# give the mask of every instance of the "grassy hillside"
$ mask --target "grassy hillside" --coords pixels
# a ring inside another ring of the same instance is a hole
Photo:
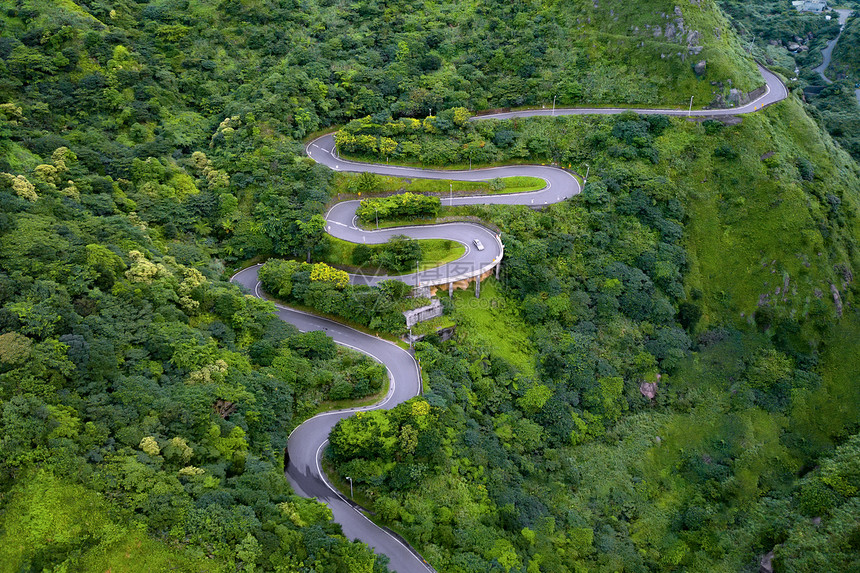
[[[683,173],[677,172],[679,184],[690,188],[688,244],[695,256],[687,284],[705,294],[705,316],[731,316],[733,320],[748,321],[761,304],[792,317],[808,317],[822,301],[833,309],[832,284],[850,300],[853,273],[860,261],[856,243],[860,237],[860,221],[856,215],[860,196],[857,165],[809,120],[795,99],[771,107],[767,113],[745,116],[741,125],[725,129],[722,137],[702,142],[705,146],[686,149],[697,157]]]
[[[323,128],[368,116],[377,124],[398,116],[443,118],[457,108],[581,104],[702,104],[761,83],[734,32],[711,0],[671,1],[563,0],[556,3],[286,0],[227,2],[26,0],[0,12],[0,436],[0,556],[12,569],[384,571],[386,561],[344,538],[321,504],[292,495],[282,475],[287,430],[327,402],[372,395],[381,385],[379,365],[334,347],[325,335],[299,333],[273,318],[271,306],[244,295],[223,280],[228,268],[269,255],[322,257],[328,245],[319,214],[345,182],[303,156],[300,139]],[[379,520],[398,524],[433,562],[453,571],[750,570],[758,555],[783,542],[786,555],[854,535],[837,531],[856,498],[822,466],[822,484],[807,485],[805,474],[857,429],[855,280],[858,269],[858,167],[790,100],[732,126],[626,115],[464,124],[457,136],[492,160],[553,161],[592,173],[583,196],[540,212],[513,207],[453,209],[497,223],[507,244],[503,285],[488,284],[484,307],[463,291],[453,302],[461,328],[453,344],[429,340],[419,349],[429,388],[427,398],[364,420],[392,420],[358,460],[342,449],[339,467],[375,496]],[[324,303],[338,300],[336,280],[304,289]],[[806,542],[802,525],[813,509],[828,528]],[[392,306],[360,306],[379,296],[354,298],[369,323]],[[641,384],[658,384],[654,400],[644,397]],[[851,125],[835,116],[823,118],[849,133]]]
[[[331,456],[342,475],[350,475],[384,522],[398,528],[439,569],[482,572],[494,564],[563,572],[579,570],[752,571],[771,549],[779,562],[797,561],[792,571],[814,572],[830,562],[834,571],[853,571],[857,490],[831,478],[829,460],[858,429],[857,294],[860,182],[858,166],[806,113],[795,95],[759,113],[719,122],[627,114],[613,117],[564,117],[464,123],[443,138],[487,143],[480,148],[495,160],[551,161],[581,169],[587,161],[591,175],[582,195],[537,212],[524,207],[474,206],[442,209],[491,221],[501,229],[506,248],[501,287],[491,280],[481,300],[464,291],[454,296],[455,341],[418,345],[435,418],[418,432],[422,447],[407,455],[383,447],[364,449],[359,457],[341,442],[352,431],[347,423],[336,429]],[[379,444],[415,426],[404,411],[391,413]],[[822,526],[808,536],[810,518],[818,516]],[[444,137],[430,135],[420,141],[425,149]]]
[[[745,92],[763,84],[754,67],[745,55],[732,27],[712,0],[686,3],[665,2],[661,0],[631,3],[620,0],[612,0],[604,2],[568,2],[557,5],[567,24],[574,31],[561,50],[572,55],[565,69],[583,86],[580,101],[594,103],[606,101],[634,104],[655,101],[667,106],[682,107],[695,95],[695,104],[702,106],[713,101],[716,95],[726,95],[733,87]],[[559,84],[561,99],[564,103],[572,99],[569,93],[571,80],[567,78]],[[705,71],[698,77],[692,67],[702,61],[706,62]],[[592,62],[603,62],[595,68]]]
[[[849,18],[839,42],[835,48],[832,55],[833,59],[831,65],[833,72],[833,77],[846,77],[854,82],[860,82],[860,18],[856,15],[860,11],[860,7],[854,7],[857,11],[853,17]]]

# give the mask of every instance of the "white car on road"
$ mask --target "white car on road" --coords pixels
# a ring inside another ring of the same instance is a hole
[[[477,249],[477,250],[481,251],[484,250],[484,246],[483,245],[479,239],[474,239],[474,244]]]

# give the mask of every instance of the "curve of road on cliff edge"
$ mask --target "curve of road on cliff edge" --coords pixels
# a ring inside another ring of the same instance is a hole
[[[380,402],[372,406],[327,412],[315,416],[297,427],[289,437],[287,477],[298,495],[316,498],[328,505],[347,538],[360,540],[390,558],[390,568],[399,573],[434,571],[421,556],[402,539],[374,523],[331,485],[321,468],[321,456],[331,430],[338,421],[359,411],[391,408],[421,393],[421,377],[418,365],[412,355],[395,344],[361,332],[334,321],[276,304],[277,317],[294,325],[301,331],[323,330],[338,344],[363,352],[386,366],[390,379],[389,393]],[[510,166],[464,171],[434,170],[354,162],[341,159],[336,154],[333,134],[314,139],[306,148],[308,156],[334,170],[350,172],[365,172],[411,178],[428,178],[476,181],[508,176],[534,176],[547,180],[547,187],[537,192],[442,199],[442,205],[495,204],[519,204],[539,206],[556,203],[580,192],[580,185],[573,175],[556,167],[529,165]],[[406,234],[416,239],[436,238],[456,240],[466,245],[467,251],[461,259],[438,268],[396,278],[412,284],[441,284],[464,269],[477,269],[496,262],[503,254],[503,246],[494,233],[481,225],[470,223],[452,223],[428,226],[402,227],[369,231],[357,227],[354,216],[359,201],[348,201],[334,205],[326,215],[327,230],[332,236],[353,242],[382,243],[395,234]],[[684,116],[721,116],[751,113],[786,98],[789,92],[780,79],[767,69],[759,66],[766,83],[765,93],[750,103],[731,109],[704,110],[634,109],[636,113]],[[617,114],[631,110],[616,108],[559,108],[554,111],[543,109],[508,112],[477,117],[473,120],[556,115]],[[258,274],[259,264],[236,273],[230,280],[256,296],[263,298]],[[353,281],[373,284],[387,277],[363,277],[353,275]],[[481,239],[486,248],[479,252],[472,243],[475,238]]]

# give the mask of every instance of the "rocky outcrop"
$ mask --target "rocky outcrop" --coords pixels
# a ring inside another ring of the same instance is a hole
[[[730,88],[728,96],[725,96],[721,93],[714,92],[715,94],[714,98],[707,107],[711,109],[722,109],[732,107],[736,107],[744,105],[758,98],[766,92],[766,85],[749,92],[745,93],[735,88]],[[713,83],[711,84],[723,88],[722,83]]]
[[[687,28],[680,6],[675,6],[673,14],[661,14],[662,18],[669,21],[664,26],[658,25],[646,25],[645,28],[652,34],[654,38],[664,38],[668,41],[681,43],[686,45],[686,53],[680,53],[681,60],[685,59],[686,54],[698,55],[704,49],[700,44],[702,37],[701,33],[696,30],[691,30]]]
[[[658,390],[658,384],[661,378],[661,374],[657,373],[654,382],[649,382],[642,380],[639,387],[639,390],[642,395],[650,400],[654,400],[657,394]]]
[[[697,76],[701,76],[705,74],[706,70],[707,62],[704,60],[697,62],[694,67],[694,71]]]
[[[642,395],[652,401],[656,396],[658,387],[657,383],[649,383],[643,381],[640,385],[639,391]]]
[[[835,306],[836,306],[837,316],[841,319],[843,312],[843,305],[839,291],[837,287],[833,283],[830,286]]]
[[[760,558],[760,564],[759,573],[774,573],[772,561],[775,555],[773,550],[772,550]]]

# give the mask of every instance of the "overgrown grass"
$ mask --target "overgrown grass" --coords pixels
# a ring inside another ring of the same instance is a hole
[[[661,155],[677,152],[680,156],[668,174],[679,178],[679,185],[688,189],[686,243],[691,264],[686,283],[691,291],[701,291],[705,322],[720,322],[724,317],[739,323],[749,322],[763,303],[777,311],[799,317],[809,315],[822,301],[834,316],[830,284],[843,285],[837,270],[841,264],[858,265],[858,253],[849,245],[860,237],[856,212],[860,191],[856,171],[847,155],[819,130],[792,98],[758,113],[745,116],[741,125],[724,129],[721,137],[690,137],[686,143],[674,135],[676,147],[661,149]],[[795,165],[804,160],[816,164],[813,181],[802,180]],[[730,160],[714,157],[714,150],[720,145],[728,146],[737,156]],[[841,229],[832,228],[833,221],[840,221]],[[842,297],[850,297],[850,292],[843,291]]]
[[[658,0],[631,3],[624,0],[609,0],[597,3],[565,3],[574,5],[559,11],[567,20],[567,25],[585,30],[569,37],[570,46],[558,46],[562,50],[577,47],[587,51],[589,60],[605,62],[625,62],[627,67],[623,71],[608,67],[585,74],[582,98],[586,101],[616,101],[636,104],[649,101],[668,106],[680,106],[693,94],[697,103],[705,104],[713,98],[711,81],[724,82],[731,78],[733,86],[747,92],[763,83],[751,61],[745,55],[742,45],[722,12],[709,2],[681,4],[685,29],[698,31],[703,50],[699,55],[690,56],[677,37],[671,39],[664,33],[669,23],[676,24],[677,15],[673,12],[674,4]],[[707,72],[700,78],[691,73],[691,66],[700,60],[707,60]],[[630,78],[631,74],[643,76],[640,82],[612,82],[613,72]],[[596,25],[581,25],[593,21]],[[670,93],[679,98],[674,101]]]
[[[413,273],[414,269],[399,273],[387,269],[379,268],[357,267],[352,260],[353,252],[358,243],[353,243],[329,236],[330,246],[328,253],[321,258],[322,262],[353,272],[360,272],[364,274],[387,274],[397,276]],[[433,268],[460,258],[465,254],[465,246],[456,241],[444,239],[424,239],[419,241],[422,249],[422,256],[419,266],[420,270]],[[383,244],[368,245],[374,253],[381,252],[384,248]]]
[[[3,571],[18,571],[40,568],[46,553],[66,556],[60,569],[74,571],[120,571],[125,572],[176,571],[185,572],[222,570],[218,562],[198,560],[148,537],[144,531],[129,525],[128,516],[110,506],[104,497],[93,491],[56,477],[49,471],[28,474],[26,479],[16,480],[17,486],[6,494],[3,516],[0,522],[0,555]],[[88,539],[87,547],[80,551],[70,550],[69,546],[78,538]]]
[[[819,447],[825,448],[830,447],[852,432],[856,432],[860,423],[856,414],[860,411],[860,359],[860,317],[856,313],[852,313],[835,326],[828,340],[819,362],[819,372],[822,378],[822,383],[820,387],[797,396],[791,415],[800,432]]]
[[[456,325],[456,321],[450,316],[441,316],[436,318],[416,324],[411,330],[413,335],[427,335],[432,334],[441,329],[447,328]],[[448,295],[440,290],[439,296],[446,296]]]
[[[547,182],[540,178],[519,176],[499,178],[500,188],[493,188],[489,180],[472,182],[452,179],[411,179],[388,176],[374,175],[372,179],[373,184],[371,188],[362,188],[360,184],[361,174],[345,173],[337,173],[334,182],[334,191],[338,194],[356,194],[360,191],[363,196],[401,192],[426,193],[434,193],[441,194],[452,193],[458,196],[467,195],[483,195],[527,192],[543,189]]]
[[[461,189],[461,195],[466,194],[462,191],[471,191],[475,194],[504,194],[537,191],[546,187],[546,181],[540,178],[524,176],[501,177],[496,188],[487,182],[458,182],[451,180],[417,179],[408,184],[406,191],[432,193],[444,193],[452,190],[457,193],[458,184]]]
[[[498,282],[491,277],[482,282],[480,298],[475,298],[473,286],[454,293],[455,309],[452,317],[457,324],[457,336],[470,342],[473,346],[482,347],[502,357],[528,376],[535,376],[535,352],[529,337],[530,327],[523,321],[515,304],[502,293]]]

